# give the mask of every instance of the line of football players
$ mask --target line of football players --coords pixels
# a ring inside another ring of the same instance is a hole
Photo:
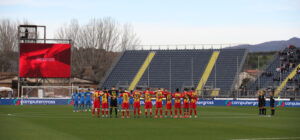
[[[179,112],[180,118],[191,118],[194,112],[194,116],[196,119],[197,115],[196,105],[197,101],[197,95],[193,88],[190,90],[186,89],[181,93],[177,88],[175,93],[171,93],[165,89],[160,89],[150,90],[149,88],[144,91],[143,92],[140,88],[136,88],[136,90],[130,92],[127,90],[117,90],[113,87],[109,90],[106,89],[102,90],[98,90],[94,91],[93,96],[93,117],[97,110],[97,116],[100,117],[100,108],[102,112],[102,117],[112,117],[113,109],[115,113],[115,117],[118,117],[118,106],[122,105],[122,118],[125,118],[125,112],[128,119],[130,117],[129,113],[130,99],[133,99],[133,117],[141,117],[141,112],[140,108],[141,104],[140,100],[144,97],[145,117],[152,117],[152,104],[155,104],[155,118],[158,118],[158,114],[161,119],[163,116],[163,97],[166,101],[165,106],[165,117],[167,117],[169,112],[171,119],[173,116],[173,104],[175,113],[174,119],[178,117],[178,110]],[[183,104],[183,115],[181,107]],[[152,101],[153,97],[156,100]],[[110,113],[108,116],[108,111]]]

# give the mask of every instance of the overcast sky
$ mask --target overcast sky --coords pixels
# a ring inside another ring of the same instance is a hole
[[[292,37],[300,37],[300,0],[204,0],[125,0],[0,0],[0,18],[9,18],[15,20],[27,20],[39,25],[46,25],[48,30],[48,37],[52,37],[56,30],[62,25],[67,23],[72,19],[77,19],[80,24],[85,24],[92,18],[112,17],[121,23],[129,23],[133,25],[135,31],[140,38],[143,44],[184,44],[221,43],[244,43],[255,44],[273,40],[286,40]]]

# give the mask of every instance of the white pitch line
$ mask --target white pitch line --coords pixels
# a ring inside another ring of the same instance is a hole
[[[300,137],[284,137],[278,138],[280,137],[276,138],[253,138],[239,139],[230,139],[233,140],[289,140],[296,139],[300,139]]]

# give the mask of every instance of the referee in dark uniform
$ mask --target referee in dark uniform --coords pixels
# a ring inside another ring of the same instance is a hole
[[[265,94],[265,90],[263,90],[262,93],[262,98],[261,96],[262,100],[262,115],[266,115],[266,103]]]
[[[262,112],[262,101],[263,99],[262,92],[260,89],[258,92],[258,103],[259,111],[259,115],[260,115],[264,114]]]
[[[112,89],[108,91],[111,101],[110,99],[110,117],[112,117],[112,112],[114,108],[115,111],[115,115],[117,119],[117,94],[118,92],[115,88],[115,86],[112,86]]]
[[[270,96],[270,104],[271,114],[272,116],[275,115],[275,110],[274,106],[275,102],[274,97],[274,90],[273,89],[269,92]]]

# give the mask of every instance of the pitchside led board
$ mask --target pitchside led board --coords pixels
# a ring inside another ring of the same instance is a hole
[[[32,78],[69,78],[70,76],[70,51],[71,45],[69,44],[53,44],[33,43],[21,43],[20,46],[19,70],[19,76],[22,78],[27,78],[25,77]]]

